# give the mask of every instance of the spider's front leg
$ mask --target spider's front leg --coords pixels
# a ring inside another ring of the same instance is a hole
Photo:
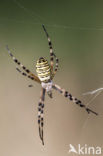
[[[69,93],[67,92],[69,91],[66,91],[59,86],[55,84],[53,84],[53,88],[58,91],[60,92],[58,93],[60,93],[64,96],[68,98],[70,98],[68,99],[74,102],[74,103],[85,109],[85,110],[89,113],[87,114],[92,113],[96,115],[97,115],[99,114],[93,111],[87,107],[86,108],[86,104],[85,106],[81,101],[74,97]]]
[[[58,66],[59,60],[56,56],[53,51],[52,43],[48,33],[44,25],[42,25],[43,28],[46,34],[48,41],[50,52],[50,59],[51,71],[53,75],[52,78],[53,78],[56,73],[58,69]],[[56,60],[55,68],[53,71],[54,61],[54,56]]]
[[[43,88],[42,87],[40,98],[38,105],[38,121],[39,131],[39,135],[43,145],[44,145],[44,140],[43,133],[44,119],[43,117],[44,113],[44,106],[45,94],[46,90]]]

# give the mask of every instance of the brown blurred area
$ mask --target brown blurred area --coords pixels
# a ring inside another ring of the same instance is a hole
[[[37,108],[39,97],[41,87],[34,82],[32,82],[21,75],[15,70],[13,62],[8,62],[12,59],[7,60],[3,65],[5,70],[1,69],[1,78],[0,101],[0,128],[0,148],[1,146],[0,154],[3,156],[9,155],[12,156],[17,155],[22,156],[35,155],[57,155],[64,156],[68,155],[69,144],[76,146],[79,144],[84,145],[84,144],[97,146],[101,146],[103,141],[102,136],[102,132],[103,128],[102,123],[102,116],[96,116],[92,114],[88,115],[84,109],[80,108],[61,95],[55,91],[53,91],[53,99],[50,99],[47,95],[45,102],[45,112],[44,119],[45,117],[44,134],[45,146],[43,147],[39,138],[38,132],[37,115]],[[61,75],[60,71],[56,76],[55,80],[58,84],[65,88],[74,95],[79,98],[83,100],[86,104],[89,99],[85,99],[81,96],[82,90],[79,85],[79,75],[75,72],[69,71],[69,76],[68,73],[63,71]],[[98,112],[102,112],[102,95],[100,95],[89,107]],[[32,83],[34,86],[32,89],[27,86]]]

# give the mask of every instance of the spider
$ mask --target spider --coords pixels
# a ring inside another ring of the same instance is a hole
[[[40,57],[37,61],[36,67],[36,71],[38,76],[35,75],[28,69],[15,58],[8,47],[7,45],[6,48],[9,54],[12,58],[15,63],[21,67],[24,71],[23,73],[18,67],[16,68],[18,72],[32,80],[38,82],[40,85],[41,83],[41,90],[40,99],[38,105],[38,119],[39,135],[43,145],[44,145],[43,129],[44,123],[44,116],[43,118],[44,110],[44,105],[45,95],[46,91],[50,98],[52,98],[52,89],[54,89],[56,90],[71,101],[77,105],[83,108],[87,111],[88,115],[90,113],[97,115],[99,114],[95,112],[84,105],[81,101],[74,97],[67,91],[56,84],[53,83],[53,79],[58,69],[58,65],[59,61],[55,54],[54,54],[52,46],[51,40],[46,29],[44,25],[42,25],[44,31],[47,37],[50,51],[50,65],[48,62],[44,57]],[[55,64],[55,68],[54,65],[54,58],[56,63]],[[31,87],[32,87],[32,85],[28,86]]]

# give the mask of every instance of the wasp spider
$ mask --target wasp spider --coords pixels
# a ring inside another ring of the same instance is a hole
[[[43,145],[44,145],[43,132],[44,120],[43,116],[44,112],[44,105],[45,95],[46,91],[50,98],[52,98],[52,89],[54,89],[58,91],[60,93],[65,97],[66,97],[74,103],[79,106],[83,108],[89,113],[95,113],[93,114],[97,115],[99,114],[95,112],[90,109],[84,105],[81,101],[74,97],[67,91],[66,91],[56,84],[52,83],[54,82],[52,81],[58,69],[58,63],[59,61],[55,54],[54,54],[51,41],[49,36],[44,26],[45,25],[42,25],[43,29],[46,34],[48,41],[50,52],[50,65],[48,62],[45,58],[41,57],[37,60],[36,69],[37,74],[38,76],[35,75],[22,64],[15,58],[9,49],[8,46],[6,47],[9,54],[12,58],[15,63],[21,67],[24,71],[23,73],[19,68],[16,68],[18,72],[19,72],[23,75],[31,79],[32,80],[37,82],[40,83],[42,88],[41,89],[40,99],[38,105],[38,117],[39,135],[41,140]],[[56,62],[55,67],[54,66],[54,58]]]

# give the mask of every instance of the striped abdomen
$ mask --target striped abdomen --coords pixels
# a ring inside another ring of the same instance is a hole
[[[36,67],[36,71],[38,76],[42,83],[43,82],[48,82],[51,78],[51,70],[50,65],[49,65],[47,60],[44,58],[43,57],[39,58],[39,60],[37,62]]]

